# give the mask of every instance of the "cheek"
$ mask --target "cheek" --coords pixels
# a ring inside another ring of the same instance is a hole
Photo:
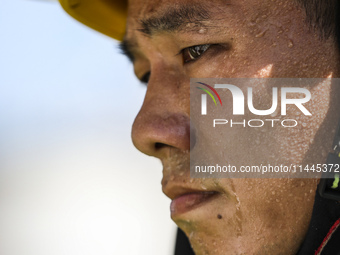
[[[281,115],[280,100],[279,100],[278,107],[274,114],[262,116],[256,116],[248,111],[243,116],[236,116],[232,115],[232,111],[226,111],[223,109],[232,109],[232,96],[223,98],[223,107],[220,113],[216,108],[209,108],[210,114],[199,126],[197,145],[205,154],[199,154],[209,162],[217,163],[220,165],[229,165],[234,166],[238,169],[245,166],[254,167],[263,165],[280,166],[290,167],[291,165],[320,164],[325,163],[327,152],[331,147],[331,143],[332,135],[328,135],[335,123],[329,123],[333,120],[329,117],[331,84],[318,84],[307,89],[312,93],[312,98],[308,103],[304,104],[305,108],[312,113],[312,116],[305,116],[295,105],[287,105],[287,116]],[[253,100],[255,109],[268,109],[272,106],[273,96],[272,88],[268,86],[259,86],[259,88],[253,87]],[[231,121],[241,123],[250,123],[249,120],[253,120],[252,125],[258,125],[261,120],[263,126],[259,128],[240,125],[235,125],[231,128]],[[219,118],[227,119],[228,123],[223,125],[218,125],[214,128],[212,128],[213,119]],[[278,97],[281,98],[281,91],[279,86],[278,91]],[[283,127],[283,125],[296,125],[295,127]],[[289,98],[294,97],[290,94]]]
[[[306,232],[311,215],[317,183],[317,180],[290,179],[292,180],[280,179],[233,179],[232,181],[235,188],[235,193],[238,197],[239,201],[239,211],[237,216],[242,226],[242,237],[251,242],[256,242],[252,245],[256,246],[258,241],[262,245],[266,245],[275,242],[279,243],[285,241],[291,243],[302,241],[305,232]]]
[[[219,187],[225,187],[227,194],[224,201],[219,200],[218,204],[214,204],[213,208],[199,224],[192,222],[176,222],[180,227],[184,229],[190,239],[191,243],[198,254],[205,254],[204,251],[217,251],[213,254],[223,254],[217,252],[219,248],[221,251],[226,250],[240,254],[255,254],[254,251],[263,251],[263,247],[279,247],[287,255],[289,252],[287,247],[293,247],[298,248],[307,230],[311,215],[313,204],[313,199],[318,180],[306,180],[296,179],[292,180],[278,179],[219,179]],[[216,216],[220,214],[224,217],[219,220]],[[274,254],[269,252],[265,254]]]

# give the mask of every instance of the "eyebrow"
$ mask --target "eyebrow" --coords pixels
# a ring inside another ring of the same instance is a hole
[[[158,33],[167,32],[177,32],[186,31],[190,32],[197,31],[198,28],[203,28],[207,27],[204,21],[210,20],[211,16],[209,11],[201,5],[194,6],[186,6],[174,7],[170,8],[166,11],[160,15],[155,16],[143,19],[139,21],[141,28],[136,30],[141,32],[147,36],[152,36]],[[125,37],[124,40],[119,44],[119,48],[122,54],[126,56],[131,62],[134,62],[134,57],[133,50],[136,46],[127,39]]]
[[[203,7],[204,6],[198,5],[200,6],[188,6],[174,7],[169,9],[164,13],[160,16],[152,17],[140,20],[142,28],[138,30],[148,36],[151,36],[156,33],[167,32],[177,32],[187,28],[189,28],[185,25],[191,24],[190,28],[205,27],[203,22],[210,19],[210,14],[208,10]]]

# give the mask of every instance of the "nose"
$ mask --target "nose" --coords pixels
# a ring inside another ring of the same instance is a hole
[[[137,149],[148,155],[157,157],[161,159],[169,155],[169,152],[174,148],[181,151],[186,151],[190,150],[190,104],[189,91],[190,81],[184,75],[180,75],[176,72],[163,69],[152,70],[143,105],[135,120],[132,130],[132,140]]]

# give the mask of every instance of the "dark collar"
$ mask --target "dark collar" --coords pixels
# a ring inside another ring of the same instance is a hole
[[[316,192],[315,200],[313,210],[312,217],[306,237],[297,255],[340,255],[340,202],[338,201],[322,198],[319,194],[319,192]]]

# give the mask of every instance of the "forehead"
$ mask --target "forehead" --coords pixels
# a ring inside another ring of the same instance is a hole
[[[167,0],[169,1],[163,0],[129,0],[128,3],[128,15],[130,19],[138,18],[143,17],[148,17],[155,14],[164,12],[168,9],[170,8],[183,6],[188,5],[207,5],[206,3],[197,1],[198,0]],[[215,1],[213,0],[209,5],[213,4]]]
[[[195,22],[208,20],[215,9],[214,6],[214,2],[211,2],[208,7],[206,3],[193,0],[175,0],[171,1],[155,0],[139,1],[141,0],[130,0],[129,5],[127,28],[130,33],[129,28],[138,29],[145,32],[150,35],[151,33],[161,29],[172,30],[177,26],[174,24]]]
[[[180,33],[181,39],[199,36],[201,31],[205,34],[218,34],[222,36],[228,34],[230,38],[239,35],[239,38],[252,34],[261,35],[261,31],[256,30],[266,30],[265,26],[280,30],[282,27],[287,28],[295,25],[300,26],[304,21],[304,15],[301,15],[301,7],[297,5],[296,0],[213,0],[209,1],[195,0],[129,0],[128,9],[127,29],[124,41],[124,45],[129,45],[129,49],[136,49],[140,48],[140,40],[146,40],[148,45],[149,38],[156,38],[156,35],[171,35],[176,37]],[[270,36],[274,36],[273,32]]]
[[[125,39],[131,42],[137,42],[139,36],[144,35],[150,36],[154,32],[192,32],[193,28],[197,32],[201,26],[207,26],[212,31],[217,28],[215,32],[221,33],[221,28],[227,33],[246,28],[253,29],[264,24],[277,27],[287,27],[295,24],[304,22],[301,13],[302,9],[295,0],[214,0],[209,1],[195,0],[129,0],[128,9],[127,29]]]
[[[138,22],[142,19],[158,16],[168,12],[169,10],[178,9],[185,7],[198,10],[201,8],[207,10],[213,14],[221,14],[230,15],[234,11],[243,12],[244,15],[250,15],[255,14],[262,15],[276,15],[286,11],[291,11],[293,6],[296,6],[296,1],[292,0],[275,0],[277,1],[269,0],[212,0],[208,1],[190,0],[129,0],[128,9],[128,25],[132,25],[133,22]]]

